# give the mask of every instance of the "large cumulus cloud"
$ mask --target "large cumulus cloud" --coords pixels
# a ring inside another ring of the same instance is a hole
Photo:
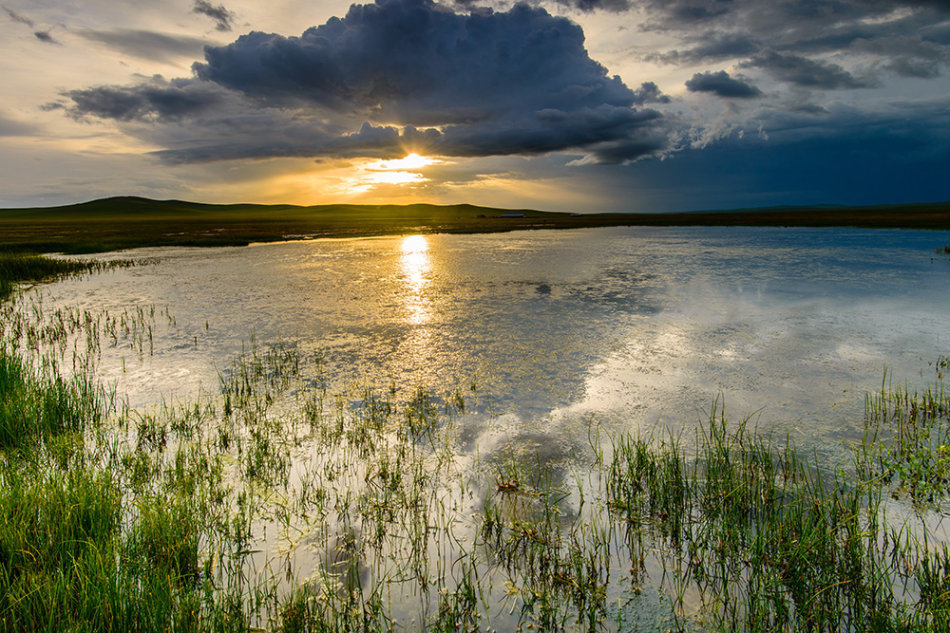
[[[582,28],[566,18],[553,16],[541,8],[520,4],[507,11],[474,10],[463,14],[428,0],[377,0],[375,4],[353,5],[343,18],[334,18],[295,37],[251,31],[227,46],[205,48],[205,62],[194,64],[193,77],[166,81],[160,78],[132,86],[100,86],[67,92],[72,115],[114,119],[127,124],[127,129],[165,147],[161,156],[174,161],[293,155],[397,155],[408,146],[444,155],[481,156],[579,151],[608,162],[624,162],[664,150],[668,132],[663,116],[643,104],[665,100],[654,83],[633,90],[587,55]]]

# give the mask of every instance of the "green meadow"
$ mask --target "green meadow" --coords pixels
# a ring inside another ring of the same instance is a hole
[[[218,205],[128,197],[118,197],[59,207],[0,210],[0,250],[26,252],[98,252],[146,246],[217,246],[318,237],[350,237],[412,233],[480,233],[517,230],[617,226],[848,226],[852,227],[950,229],[950,203],[938,203],[860,207],[789,207],[685,213],[577,214],[490,208],[467,205],[331,205],[311,206],[238,204]]]

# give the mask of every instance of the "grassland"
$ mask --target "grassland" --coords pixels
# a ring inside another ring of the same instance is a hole
[[[329,205],[304,207],[289,205],[213,205],[176,201],[160,201],[131,197],[118,197],[59,207],[0,210],[0,251],[83,253],[158,245],[233,245],[309,237],[347,237],[430,232],[457,233],[495,232],[522,229],[544,229],[613,226],[842,226],[880,228],[950,229],[950,202],[941,203],[864,207],[840,207],[778,208],[686,213],[590,214],[557,213],[529,210],[511,210],[462,205]]]
[[[937,357],[926,390],[883,386],[866,398],[865,435],[851,447],[851,463],[826,465],[729,417],[715,405],[692,437],[606,433],[591,422],[586,449],[561,461],[541,461],[516,446],[482,458],[465,450],[464,428],[473,421],[492,424],[491,403],[481,402],[474,384],[327,387],[320,357],[283,344],[249,345],[221,374],[218,392],[145,410],[130,410],[94,380],[96,357],[108,345],[151,355],[156,311],[140,307],[117,316],[86,309],[49,309],[24,296],[0,308],[0,631],[687,631],[944,631],[950,629],[950,547],[931,528],[946,512],[950,487],[950,396],[943,387],[949,359]],[[42,263],[27,268],[47,276]]]

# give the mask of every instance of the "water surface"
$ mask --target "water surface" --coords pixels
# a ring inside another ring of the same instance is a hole
[[[152,355],[120,347],[103,349],[100,372],[133,407],[217,390],[218,375],[247,345],[289,344],[306,354],[320,354],[334,384],[476,386],[480,404],[490,408],[511,434],[575,437],[590,419],[621,429],[693,428],[717,399],[724,400],[731,417],[753,416],[759,427],[810,442],[826,436],[828,449],[859,432],[865,392],[879,388],[886,369],[894,382],[920,382],[937,356],[950,350],[947,316],[950,305],[950,262],[933,251],[950,240],[947,232],[766,228],[611,228],[480,235],[438,235],[302,241],[215,249],[150,249],[130,252],[134,258],[155,258],[154,263],[53,284],[44,290],[44,307],[71,306],[112,312],[155,305],[166,325],[156,329]]]

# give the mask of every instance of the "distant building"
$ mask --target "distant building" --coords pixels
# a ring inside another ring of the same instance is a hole
[[[526,217],[526,214],[522,213],[512,213],[508,214],[502,214],[498,217],[505,218],[522,218]]]

